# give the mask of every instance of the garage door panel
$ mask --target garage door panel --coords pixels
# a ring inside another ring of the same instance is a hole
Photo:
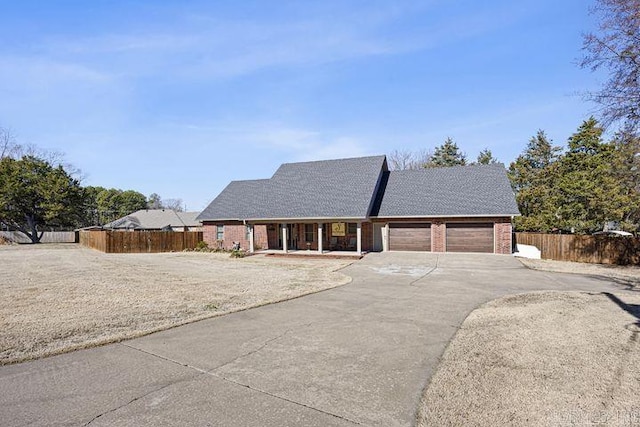
[[[494,253],[494,237],[493,224],[473,223],[451,224],[446,224],[446,248],[447,252],[471,252]]]
[[[431,233],[430,224],[426,223],[393,223],[389,225],[389,249],[392,250],[417,251],[431,251]]]

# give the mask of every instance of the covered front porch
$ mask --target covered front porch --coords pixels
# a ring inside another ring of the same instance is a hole
[[[267,247],[262,249],[284,253],[295,253],[332,254],[336,255],[345,254],[360,255],[370,248],[363,236],[372,225],[361,221],[333,220],[334,221],[300,222],[282,222],[262,224],[248,224],[249,234],[249,251],[253,253],[256,249],[254,230],[255,225],[266,225],[267,237]]]

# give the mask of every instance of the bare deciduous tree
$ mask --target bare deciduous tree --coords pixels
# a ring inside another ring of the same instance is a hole
[[[20,150],[21,152],[22,147],[16,143],[15,137],[9,129],[4,128],[0,127],[0,159],[7,157],[13,157],[17,155]]]
[[[412,170],[424,168],[431,156],[431,153],[427,150],[421,150],[414,152],[407,150],[393,150],[387,157],[388,165],[391,170]]]
[[[184,210],[183,207],[183,203],[182,199],[164,199],[162,202],[162,207],[166,209],[170,209],[175,211],[177,212],[181,212]]]
[[[599,33],[589,33],[584,36],[583,48],[586,52],[580,63],[581,67],[593,70],[604,69],[609,72],[609,78],[599,91],[588,93],[586,98],[597,103],[601,109],[601,121],[606,127],[617,122],[621,122],[635,130],[640,129],[640,0],[597,0],[597,4],[591,12],[600,16]]]
[[[17,143],[15,136],[9,129],[0,127],[0,159],[7,157],[15,159],[19,159],[25,156],[31,156],[45,161],[50,164],[55,166],[60,165],[73,177],[81,182],[86,178],[80,169],[69,162],[65,160],[65,156],[62,152],[43,149],[33,144],[21,144]]]

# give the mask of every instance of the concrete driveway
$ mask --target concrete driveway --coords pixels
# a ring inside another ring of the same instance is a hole
[[[440,355],[468,313],[480,304],[506,294],[548,289],[602,291],[621,290],[625,287],[597,278],[530,271],[510,256],[455,254],[386,253],[369,255],[344,270],[354,278],[352,284],[293,300],[211,319],[126,342],[0,368],[0,424],[5,426],[24,425],[73,425],[324,426],[413,426],[421,392],[437,366]]]

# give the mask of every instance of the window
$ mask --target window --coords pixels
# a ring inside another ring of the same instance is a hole
[[[308,242],[313,242],[314,240],[314,231],[315,233],[314,227],[315,229],[314,224],[305,224],[305,241]]]
[[[217,228],[216,239],[221,241],[222,240],[224,239],[224,225],[217,225]]]
[[[348,223],[347,228],[347,234],[356,234],[357,232],[357,224],[355,223]]]

